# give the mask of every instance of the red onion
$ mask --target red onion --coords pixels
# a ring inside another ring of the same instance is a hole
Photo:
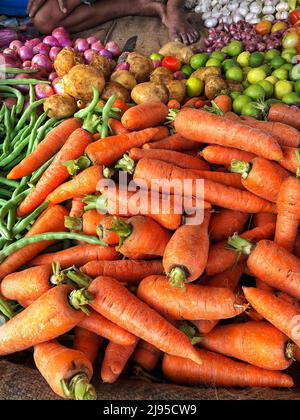
[[[87,39],[88,44],[91,45],[94,43],[98,42],[97,38],[93,36],[89,37]]]
[[[18,57],[18,53],[17,51],[10,48],[6,48],[2,51],[3,53],[3,54],[7,55],[11,55],[17,58]]]
[[[84,52],[84,57],[87,63],[88,63],[89,65],[92,60],[96,52],[93,50],[89,49]]]
[[[0,53],[0,61],[1,67],[20,67],[22,63],[18,57],[14,55],[2,53]]]
[[[27,60],[22,63],[22,68],[26,69],[30,69],[32,67],[32,63],[31,60]]]
[[[113,56],[111,52],[105,49],[101,49],[99,53],[101,56],[111,59],[113,59]]]
[[[56,57],[59,53],[61,51],[61,47],[52,47],[49,53],[49,57],[51,61],[54,61]]]
[[[80,52],[83,53],[87,50],[89,49],[89,45],[87,41],[87,40],[81,38],[77,40],[76,39],[75,46],[75,50]]]
[[[185,80],[186,78],[186,76],[183,72],[179,71],[177,72],[175,72],[174,75],[175,79],[178,80]]]
[[[57,80],[58,76],[56,72],[51,72],[48,78],[48,80],[52,83],[56,78]]]
[[[116,42],[112,41],[111,41],[106,44],[105,49],[109,51],[113,56],[114,57],[119,57],[121,53],[121,49],[119,45]]]
[[[68,47],[72,47],[73,46],[73,42],[70,38],[66,37],[59,37],[58,39],[57,37],[60,46],[64,48]]]
[[[56,38],[57,39],[61,38],[59,37],[64,37],[69,38],[70,36],[66,29],[63,27],[59,27],[55,28],[52,32],[52,36]]]
[[[52,63],[49,58],[45,55],[41,54],[38,54],[34,56],[32,60],[32,64],[33,68],[38,68],[43,69],[49,73],[50,73],[53,67]]]
[[[127,72],[130,68],[129,64],[127,63],[120,63],[122,64],[117,64],[117,67],[116,65],[115,71],[122,70],[127,70]]]
[[[40,38],[34,38],[32,39],[31,39],[25,42],[25,46],[26,46],[32,49],[36,46],[42,42]]]
[[[91,45],[91,49],[96,51],[99,52],[104,48],[103,44],[100,42],[102,41],[98,41],[96,42]]]
[[[37,54],[48,55],[50,51],[50,46],[42,42],[40,44],[36,45],[33,49],[34,54]]]
[[[53,36],[46,36],[43,40],[44,44],[49,45],[51,47],[58,47],[59,45],[59,43],[57,39]]]
[[[33,50],[27,46],[24,46],[19,49],[19,55],[22,61],[31,60],[33,58],[34,54],[33,55]]]
[[[9,45],[9,48],[14,50],[18,52],[19,50],[23,45],[23,43],[22,42],[18,40],[16,40],[12,41]]]
[[[52,85],[53,89],[56,94],[60,94],[64,93],[62,78],[56,78],[52,83]]]
[[[152,60],[152,62],[154,69],[158,68],[162,66],[162,64],[161,60]]]
[[[43,84],[39,84],[35,86],[35,91],[37,99],[41,99],[50,97],[51,96],[55,94],[54,90],[51,86]]]

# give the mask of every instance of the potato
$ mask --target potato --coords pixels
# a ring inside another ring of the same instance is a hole
[[[107,83],[102,94],[102,99],[108,100],[112,95],[116,95],[117,98],[121,98],[122,100],[126,102],[130,102],[130,95],[127,89],[126,89],[120,84],[116,82],[109,82],[111,83]]]
[[[133,52],[129,54],[127,58],[127,62],[130,66],[130,71],[133,75],[139,84],[140,83],[145,82],[149,80],[150,75],[151,71],[152,73],[153,67],[152,63],[150,59],[138,53]]]
[[[202,67],[195,71],[192,75],[192,77],[195,77],[200,79],[205,82],[206,79],[210,77],[219,76],[223,75],[222,74],[221,69],[218,67]]]
[[[54,68],[59,77],[63,77],[64,76],[75,66],[79,64],[84,64],[84,60],[82,56],[78,53],[74,52],[71,48],[64,48],[64,49],[60,51],[58,55],[56,57],[54,63]]]
[[[65,93],[61,94],[57,94],[47,98],[44,104],[44,111],[49,111],[47,115],[51,118],[55,118],[60,119],[72,117],[76,113],[78,109],[76,101],[73,97]]]
[[[177,58],[182,62],[186,64],[189,64],[190,60],[193,55],[193,50],[185,45],[179,42],[170,42],[163,46],[159,52],[161,54],[164,56],[172,56]]]
[[[112,74],[110,79],[112,82],[116,82],[123,86],[126,89],[131,92],[133,88],[137,85],[137,82],[135,78],[129,71],[125,70],[118,70]]]
[[[102,72],[91,66],[87,65],[78,65],[73,67],[68,74],[64,76],[63,81],[64,91],[70,95],[77,99],[81,99],[86,102],[92,101],[93,97],[93,86],[97,89],[101,95],[105,86],[105,80]]]
[[[166,84],[166,86],[169,92],[169,100],[175,100],[179,102],[180,103],[182,103],[186,95],[186,88],[185,81],[181,80],[173,80]]]
[[[227,83],[228,89],[232,92],[238,92],[242,93],[244,90],[244,88],[241,83],[232,80],[228,80]]]
[[[213,99],[221,93],[227,90],[227,84],[225,80],[221,77],[217,76],[218,77],[211,77],[206,79],[205,84],[205,94],[207,98],[211,100]]]
[[[101,56],[95,52],[93,55],[93,57],[90,63],[90,67],[91,66],[102,72],[106,80],[109,80],[109,78],[111,74],[111,64],[109,59],[105,57]]]
[[[164,84],[166,85],[168,83],[173,80],[174,80],[174,76],[172,72],[168,69],[165,67],[159,67],[152,72],[150,76],[150,81],[155,83]]]
[[[132,99],[136,104],[140,104],[145,102],[154,101],[159,101],[165,103],[167,103],[169,99],[169,96],[167,88],[161,84],[150,82],[144,82],[146,83],[139,84],[132,90],[131,95]]]

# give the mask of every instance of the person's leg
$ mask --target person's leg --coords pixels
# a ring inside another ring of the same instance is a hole
[[[63,26],[72,33],[83,31],[115,18],[133,15],[154,16],[159,16],[164,20],[165,10],[165,5],[154,1],[140,0],[98,0],[94,5],[90,6],[82,4],[80,0],[69,0],[67,5],[68,13],[66,14],[62,13],[57,6],[57,0],[48,0],[46,4],[42,7],[33,20],[34,24],[41,33],[50,33],[56,26]]]
[[[188,22],[185,9],[184,8],[184,0],[168,0],[167,7],[167,13],[166,18],[164,22],[168,28],[170,33],[170,37],[174,40],[182,42],[186,44],[190,44],[194,43],[199,40],[200,35],[198,31]]]

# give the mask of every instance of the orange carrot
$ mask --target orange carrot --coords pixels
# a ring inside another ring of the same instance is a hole
[[[157,126],[159,127],[154,127],[158,130],[156,134],[152,139],[151,142],[157,142],[162,140],[170,136],[169,129],[165,126]]]
[[[136,337],[132,334],[124,329],[115,324],[98,313],[94,311],[92,311],[89,316],[85,316],[78,325],[78,326],[87,330],[101,337],[103,337],[120,345],[131,345],[136,342]]]
[[[248,214],[237,211],[230,210],[226,209],[221,209],[213,213],[211,217],[209,229],[210,239],[215,242],[219,242],[226,239],[236,233],[242,232],[246,223],[249,218]]]
[[[245,311],[245,307],[239,300],[231,290],[224,288],[204,287],[193,284],[187,284],[184,289],[175,288],[170,285],[166,277],[160,276],[150,276],[142,281],[139,286],[137,294],[139,298],[167,318],[178,320],[200,320],[198,319],[213,320],[227,319],[237,316]]]
[[[37,299],[52,287],[50,281],[50,276],[52,275],[52,271],[51,266],[43,265],[32,268],[27,269],[23,271],[10,274],[4,278],[0,286],[0,291],[5,298],[11,300],[15,300],[19,302],[34,301]]]
[[[125,128],[129,130],[134,131],[141,130],[161,125],[165,122],[169,112],[168,107],[161,102],[155,101],[157,102],[146,102],[139,105],[133,107],[126,111],[122,117],[122,123]]]
[[[143,159],[138,162],[134,175],[134,180],[142,180],[146,182],[149,188],[161,190],[161,186],[151,180],[166,180],[167,182],[174,181],[194,180],[191,192],[188,188],[184,188],[184,192],[179,193],[189,196],[194,196],[199,200],[203,199],[212,204],[225,208],[241,211],[247,213],[255,213],[266,212],[275,213],[275,205],[252,194],[246,191],[242,191],[231,187],[226,186],[208,179],[203,179],[204,186],[203,197],[199,196],[199,192],[201,195],[203,191],[197,191],[196,184],[196,180],[200,178],[195,171],[183,169],[163,162],[154,160]]]
[[[199,366],[191,361],[178,357],[167,355],[164,356],[162,368],[166,379],[174,383],[181,385],[200,385],[232,387],[253,387],[276,388],[288,388],[293,387],[294,383],[291,377],[283,373],[266,370],[240,362],[235,361],[220,355],[202,350],[197,350],[199,355],[203,360],[203,365]]]
[[[118,108],[122,111],[121,112],[120,114],[122,115],[131,107],[121,98],[116,98],[116,99],[113,105],[113,108]]]
[[[51,203],[56,204],[66,201],[75,197],[79,194],[80,195],[86,195],[95,193],[97,189],[97,186],[100,180],[103,179],[103,166],[91,166],[80,173],[71,180],[59,186],[47,196],[46,201]]]
[[[106,247],[99,245],[92,245],[86,244],[72,247],[65,250],[54,253],[44,254],[37,257],[30,261],[29,265],[32,266],[47,264],[50,265],[54,262],[59,262],[62,269],[64,269],[69,267],[73,265],[80,266],[85,264],[90,261],[101,260],[106,260],[111,261],[119,259],[118,253],[114,248]]]
[[[120,237],[118,233],[113,231],[112,230],[115,219],[115,217],[110,215],[108,215],[103,218],[99,224],[97,231],[99,236],[103,242],[110,246],[116,246],[118,245],[120,241]],[[120,220],[125,222],[126,220],[127,219],[121,218],[120,219]]]
[[[123,283],[138,285],[145,277],[152,275],[162,275],[164,271],[162,262],[159,260],[143,261],[123,260],[118,261],[92,261],[84,265],[80,270],[84,273],[93,278],[97,277],[102,276],[112,277]]]
[[[300,172],[299,174],[299,178],[289,177],[282,183],[281,188],[279,192],[277,204],[278,208],[278,214],[276,227],[275,240],[277,244],[291,252],[293,252],[296,241],[300,219]]]
[[[104,358],[101,369],[101,378],[104,383],[109,383],[111,384],[116,382],[122,373],[126,366],[128,361],[132,355],[136,347],[138,340],[132,345],[126,346],[116,344],[112,342],[109,343],[106,349]]]
[[[111,165],[123,156],[126,152],[132,148],[136,147],[140,147],[144,144],[152,141],[154,136],[160,131],[155,128],[150,128],[145,130],[137,132],[133,132],[128,134],[122,134],[117,136],[109,137],[102,139],[91,144],[86,148],[86,152],[88,156],[94,164],[103,165],[110,167]]]
[[[97,230],[101,222],[104,218],[106,216],[100,213],[96,210],[89,210],[84,213],[82,217],[83,231],[84,234],[93,236],[97,234]]]
[[[243,161],[248,162],[255,158],[255,154],[243,151],[238,149],[226,147],[215,145],[210,145],[203,149],[200,154],[206,161],[212,164],[221,165],[227,167],[229,167],[234,159]]]
[[[177,133],[162,140],[153,142],[148,144],[143,145],[143,149],[162,149],[176,151],[192,150],[199,149],[199,143],[188,140],[179,134]]]
[[[295,107],[286,105],[281,103],[279,103],[272,105],[269,112],[269,116],[268,116],[270,121],[283,123],[293,127],[297,129],[298,130],[300,130],[300,110]]]
[[[214,99],[214,103],[218,106],[223,113],[231,112],[232,108],[232,100],[230,96],[228,95],[219,95]]]
[[[299,321],[300,313],[299,308],[296,308],[294,304],[289,303],[273,294],[272,292],[255,288],[250,288],[244,287],[243,290],[247,300],[255,310],[280,331],[292,340],[298,347],[300,346],[299,331]]]
[[[170,284],[174,287],[184,287],[184,284],[195,281],[202,275],[205,270],[207,262],[209,249],[209,240],[208,227],[210,219],[210,212],[207,211],[201,224],[189,224],[189,219],[187,219],[187,223],[179,228],[177,230],[167,245],[163,257],[163,263],[165,272],[170,278]],[[201,243],[201,246],[196,245]]]
[[[27,349],[33,346],[56,338],[66,333],[76,326],[85,316],[83,312],[72,307],[69,302],[69,296],[73,289],[71,286],[63,285],[50,289],[23,311],[18,314],[4,325],[0,327],[0,355],[6,355]]]
[[[194,175],[196,175],[196,178],[210,180],[218,183],[224,185],[234,188],[244,190],[241,179],[238,175],[238,174],[223,172],[225,171],[209,171],[197,170],[193,170]]]
[[[72,201],[72,204],[70,212],[70,217],[82,217],[82,216],[84,212],[85,203],[83,201],[84,196],[79,196],[81,197],[74,197]]]
[[[31,212],[42,203],[51,192],[69,177],[69,173],[67,168],[64,164],[64,162],[76,159],[83,155],[84,151],[88,144],[92,142],[93,139],[91,134],[82,129],[78,129],[73,132],[64,145],[51,164],[44,173],[36,185],[18,208],[18,216],[21,217]]]
[[[96,361],[99,349],[103,341],[103,339],[94,333],[80,327],[75,328],[74,336],[73,349],[79,351],[84,354],[87,358],[93,365]]]
[[[206,273],[210,276],[215,275],[224,271],[232,267],[236,263],[237,259],[246,258],[241,255],[239,256],[231,250],[227,248],[227,240],[215,244],[211,246],[209,254],[208,261],[206,269]],[[257,220],[257,225],[252,229],[241,234],[241,237],[250,241],[256,242],[262,239],[270,239],[274,237],[275,230],[276,226],[276,217],[273,215],[263,213]]]
[[[248,322],[243,324],[235,324],[217,327],[205,337],[201,342],[201,346],[210,351],[222,354],[222,355],[243,361],[263,369],[274,370],[285,370],[292,364],[294,356],[293,347],[286,336],[269,323],[265,322]]]
[[[249,127],[242,123],[236,121],[232,121],[220,116],[200,110],[196,110],[185,108],[178,113],[175,120],[175,126],[176,130],[179,134],[184,135],[187,139],[204,143],[214,144],[241,149],[245,151],[250,152],[267,159],[278,161],[282,158],[282,152],[278,143],[274,137],[255,128]]]
[[[112,118],[110,118],[109,121],[109,126],[113,134],[113,135],[117,135],[129,133],[129,130],[126,129],[120,121]],[[95,137],[95,140],[99,140],[101,137],[99,133],[99,136]]]
[[[178,109],[178,111],[181,107],[181,105],[179,101],[173,99],[169,101],[167,105],[169,109]]]
[[[296,154],[297,149],[295,148],[288,147],[284,147],[282,148],[283,154],[283,159],[279,162],[281,166],[291,172],[296,174],[297,172],[298,165],[297,161]]]
[[[254,158],[250,163],[236,160],[233,160],[231,164],[231,171],[236,173],[241,174],[242,184],[247,190],[260,197],[270,201],[276,203],[281,185],[285,179],[289,176],[288,172],[279,165],[275,163],[260,157]]]
[[[39,344],[35,346],[34,353],[34,358],[36,366],[53,391],[61,397],[66,399],[87,400],[96,400],[96,393],[92,385],[89,383],[93,375],[93,368],[89,359],[82,352],[64,347],[55,341],[48,342]]]
[[[33,236],[47,232],[62,232],[66,230],[64,223],[65,218],[68,214],[68,209],[58,205],[47,208],[39,217],[30,230],[25,236]],[[21,267],[29,262],[33,258],[53,243],[53,241],[43,241],[35,244],[30,244],[15,252],[7,258],[4,261],[0,266],[0,280],[4,278],[5,276],[14,272]]]
[[[296,240],[294,249],[294,253],[299,259],[300,257],[300,234],[298,234]]]
[[[153,371],[156,366],[157,365],[162,354],[162,352],[155,347],[143,340],[141,340],[138,344],[138,345],[134,353],[132,358],[134,362],[138,364],[144,369],[150,372]]]
[[[75,130],[81,128],[81,120],[73,118],[74,119],[69,119],[63,122],[58,126],[51,130],[42,142],[37,146],[36,150],[26,157],[14,168],[11,171],[7,176],[8,179],[16,179],[24,177],[29,175],[41,166],[46,162],[53,156],[62,148],[69,137]]]
[[[174,164],[182,168],[201,170],[209,170],[209,165],[203,160],[197,157],[191,156],[186,155],[186,154],[170,150],[150,149],[141,149],[135,148],[130,150],[129,155],[132,160],[138,161],[144,158],[160,160],[172,164]]]
[[[92,303],[92,307],[108,319],[120,326],[130,331],[138,337],[148,342],[162,351],[170,354],[177,355],[193,360],[197,363],[201,363],[201,359],[198,356],[196,351],[185,334],[178,330],[171,324],[131,293],[116,280],[109,277],[97,277],[91,284],[88,290],[95,297]]]

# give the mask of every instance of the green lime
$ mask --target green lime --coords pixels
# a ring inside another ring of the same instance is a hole
[[[233,67],[229,69],[228,69],[226,73],[226,78],[227,80],[231,80],[239,82],[242,82],[244,78],[243,70],[239,67]]]
[[[203,81],[195,77],[191,77],[186,81],[187,95],[190,97],[195,97],[200,96],[203,90]]]
[[[282,69],[284,69],[288,71],[289,73],[290,71],[291,70],[292,70],[294,66],[292,65],[294,64],[289,63],[284,64],[281,68]]]
[[[274,49],[267,51],[265,54],[265,60],[268,62],[272,61],[275,57],[280,56],[280,51],[276,49]]]
[[[158,53],[153,53],[152,55],[151,53],[150,59],[154,61],[158,60],[161,61],[164,59],[164,56]]]
[[[197,70],[199,68],[204,67],[209,58],[209,55],[206,53],[199,53],[201,54],[197,54],[193,55],[190,61],[190,66],[195,70]]]
[[[274,93],[274,88],[273,84],[270,81],[264,80],[258,83],[262,88],[263,88],[265,92],[265,96],[267,99],[272,98],[272,97]]]
[[[250,86],[244,91],[245,96],[246,95],[253,100],[259,100],[263,99],[266,95],[264,88],[258,84],[254,84]]]
[[[206,67],[221,67],[222,63],[222,62],[214,58],[210,58],[206,63]]]
[[[300,103],[300,94],[299,94],[295,92],[285,94],[282,98],[282,102],[288,105],[292,105]]]
[[[243,116],[248,116],[256,118],[258,118],[261,116],[261,112],[257,109],[257,104],[254,102],[250,102],[246,104],[243,106],[241,114]]]
[[[211,53],[210,58],[213,58],[219,61],[223,62],[225,58],[225,54],[221,51],[215,51]]]
[[[222,66],[225,73],[226,73],[226,71],[232,67],[234,67],[238,66],[238,64],[236,60],[232,59],[227,59],[223,62]]]
[[[244,95],[239,95],[238,97],[234,99],[233,104],[233,108],[234,112],[240,115],[242,112],[243,107],[247,104],[251,102],[251,100],[248,96]]]
[[[295,84],[294,88],[296,93],[300,94],[300,79],[296,81]]]
[[[243,51],[243,45],[241,41],[232,41],[226,48],[226,52],[229,56],[234,57],[235,57],[242,53]]]
[[[232,91],[230,94],[230,98],[231,97],[233,101],[237,98],[241,96],[241,92],[236,91]]]
[[[249,82],[249,83],[254,84],[259,82],[260,81],[264,80],[267,76],[265,69],[264,69],[260,67],[258,68],[256,68],[249,71],[247,78]]]
[[[286,60],[280,56],[277,56],[273,58],[270,63],[272,68],[276,70],[277,69],[278,69],[284,65],[285,63],[286,65]]]
[[[275,97],[278,99],[282,99],[285,95],[290,93],[293,92],[293,86],[292,82],[284,80],[280,80],[276,83],[275,88]]]
[[[298,65],[293,66],[289,73],[290,79],[293,81],[298,81],[300,78],[300,64],[296,64]]]
[[[264,62],[265,58],[263,53],[259,52],[253,52],[250,56],[250,58],[249,63],[252,68],[256,68],[261,66]]]
[[[281,68],[276,70],[271,74],[274,76],[278,79],[281,80],[288,80],[289,74],[288,70]]]
[[[187,65],[183,65],[181,69],[181,70],[186,76],[188,78],[193,74],[194,70],[191,66]]]
[[[249,66],[250,56],[251,55],[250,52],[246,51],[244,51],[238,56],[237,61],[242,67],[247,67]]]

